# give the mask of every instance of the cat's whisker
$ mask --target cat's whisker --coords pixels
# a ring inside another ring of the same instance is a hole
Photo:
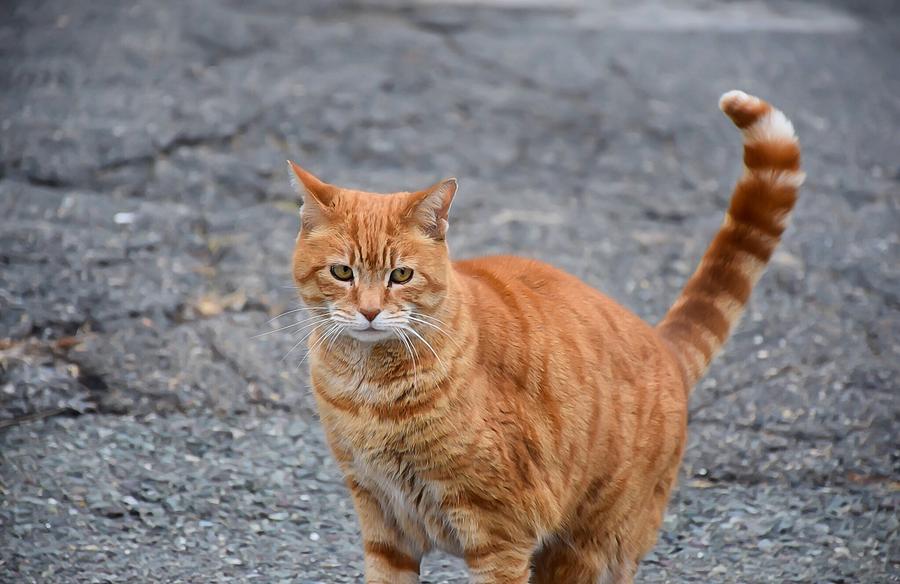
[[[294,350],[308,339],[319,327],[326,326],[327,321],[325,322],[319,322],[315,323],[311,330],[301,339],[294,344],[285,355],[281,358],[280,362],[284,362],[287,358]]]
[[[330,310],[326,307],[309,307],[303,306],[283,312],[273,317],[267,321],[267,325],[285,316],[299,312],[304,311],[312,312],[317,310],[326,312]]]
[[[294,344],[288,352],[281,360],[282,362],[299,346],[308,340],[312,334],[313,334],[322,327],[327,326],[330,321],[330,317],[325,319],[316,321],[306,325],[300,330],[295,332],[294,334],[298,335],[305,333],[301,339]]]
[[[394,328],[390,329],[395,333],[397,337],[403,345],[410,357],[413,367],[414,376],[413,387],[417,387],[417,371],[416,360],[413,353],[411,346],[408,340],[399,328]]]
[[[428,322],[424,321],[412,316],[407,316],[408,320],[430,327],[436,330],[447,337],[451,341],[452,341],[457,348],[461,349],[463,348],[455,338],[449,333],[439,326]]]
[[[338,334],[343,328],[343,324],[335,323],[329,327],[307,352],[306,354],[297,365],[298,370],[310,355],[327,341],[336,330]]]
[[[332,337],[328,344],[324,350],[326,353],[329,351],[336,341],[339,338],[345,327],[342,323],[336,333]]]
[[[306,360],[310,355],[324,340],[331,331],[339,325],[331,324],[321,335],[319,339],[310,347],[308,347],[306,353],[297,365],[296,369],[299,369]],[[311,336],[315,332],[315,329],[309,333],[303,340],[305,340]]]
[[[339,310],[335,310],[333,316],[342,318],[346,323],[350,325],[354,324],[355,320],[354,315],[348,312],[344,312]]]
[[[304,332],[317,325],[329,322],[331,318],[327,316],[314,320],[302,323],[298,326],[288,328],[296,328],[289,333],[295,337],[304,333]]]
[[[257,334],[249,338],[255,339],[275,333],[300,326],[310,322],[316,322],[329,319],[329,315],[318,315],[287,325],[272,330]]]
[[[420,341],[426,345],[433,354],[440,365],[444,369],[444,364],[439,355],[428,341],[421,335],[416,331],[410,327],[404,327],[404,331],[411,333],[417,337]]]
[[[446,327],[449,326],[447,323],[433,316],[422,313],[409,310],[408,313],[409,315],[429,320],[437,323],[438,324]]]
[[[427,321],[417,317],[408,314],[407,319],[433,328],[441,332],[445,332],[440,326]]]
[[[313,328],[305,327],[305,334],[301,340],[303,341],[307,340],[318,330],[318,326],[311,326]],[[326,326],[328,321],[324,323],[319,324],[319,326]],[[304,333],[304,331],[299,331],[295,334],[299,335]]]
[[[291,347],[279,361],[280,362],[284,362],[287,358],[303,341],[304,340],[300,340]]]
[[[401,331],[401,332],[409,347],[412,354],[413,365],[414,373],[414,386],[417,386],[417,374],[418,364],[420,360],[417,350],[414,345],[412,341],[405,332]]]
[[[329,316],[321,320],[316,321],[306,324],[297,330],[292,332],[291,334],[298,336],[302,334],[306,331],[311,327],[322,322],[327,322],[329,321],[334,322],[338,321],[329,315]]]

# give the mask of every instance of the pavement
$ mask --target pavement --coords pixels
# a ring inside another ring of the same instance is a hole
[[[743,324],[691,399],[690,445],[657,548],[640,567],[639,582],[900,582],[900,140],[900,10],[892,0],[814,2],[679,0],[532,1],[163,0],[5,2],[0,36],[0,583],[163,582],[360,583],[361,549],[352,504],[325,446],[310,397],[302,349],[288,330],[252,338],[292,322],[297,306],[288,264],[297,226],[296,199],[288,184],[284,160],[291,157],[330,182],[371,190],[416,189],[450,175],[461,179],[450,232],[454,257],[500,252],[536,256],[576,274],[653,322],[660,318],[716,230],[740,167],[740,137],[715,107],[719,94],[736,87],[772,100],[792,118],[803,143],[807,179],[791,229],[756,291]],[[424,583],[465,583],[461,563],[437,554],[425,560]]]

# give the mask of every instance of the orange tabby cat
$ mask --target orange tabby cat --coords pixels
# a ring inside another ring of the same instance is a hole
[[[719,106],[743,132],[745,173],[737,185],[725,221],[686,287],[661,323],[655,328],[574,277],[537,261],[512,257],[490,257],[451,263],[445,239],[456,182],[453,178],[423,191],[381,195],[329,186],[291,162],[304,201],[292,269],[301,296],[313,314],[309,344],[312,385],[329,443],[344,473],[360,519],[367,584],[417,583],[421,557],[436,548],[464,557],[474,584],[632,582],[640,558],[653,547],[685,446],[688,396],[742,313],[753,287],[778,243],[803,178],[799,168],[799,147],[789,120],[765,102],[737,91],[723,95]]]

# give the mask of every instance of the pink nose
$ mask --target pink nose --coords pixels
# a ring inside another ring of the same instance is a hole
[[[372,321],[380,314],[381,310],[376,308],[377,309],[364,309],[360,308],[359,311],[368,321]]]

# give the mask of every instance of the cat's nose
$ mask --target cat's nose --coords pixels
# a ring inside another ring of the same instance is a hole
[[[368,321],[372,321],[380,314],[381,310],[377,308],[371,309],[366,309],[360,308],[359,311]]]

